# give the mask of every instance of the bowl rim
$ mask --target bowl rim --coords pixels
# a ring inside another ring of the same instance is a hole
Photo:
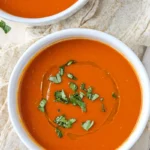
[[[11,75],[9,84],[8,89],[8,110],[11,121],[15,130],[22,141],[29,149],[38,150],[41,148],[36,144],[35,143],[28,134],[23,127],[20,121],[20,118],[18,114],[17,105],[17,100],[16,96],[18,81],[23,69],[29,61],[30,60],[39,52],[43,50],[47,46],[54,43],[54,42],[70,38],[79,38],[83,37],[89,39],[99,41],[112,47],[117,51],[121,53],[130,63],[138,76],[141,87],[142,93],[142,105],[141,112],[139,116],[139,118],[132,132],[126,141],[118,148],[116,149],[121,150],[127,150],[131,148],[139,138],[143,132],[145,128],[149,118],[150,110],[150,85],[148,76],[146,71],[143,65],[139,59],[131,49],[119,40],[112,36],[103,32],[90,29],[86,29],[72,28],[73,29],[68,29],[56,32],[46,36],[36,42],[31,46],[27,49],[27,50],[21,57],[14,68],[14,69]]]
[[[1,9],[0,10],[0,17],[1,17],[8,20],[12,21],[26,24],[31,25],[38,25],[36,26],[45,25],[52,24],[65,19],[69,17],[81,9],[89,0],[77,0],[77,2],[76,2],[68,8],[63,11],[60,12],[51,16],[44,17],[38,18],[27,18],[16,16],[12,14],[10,14],[6,12]]]

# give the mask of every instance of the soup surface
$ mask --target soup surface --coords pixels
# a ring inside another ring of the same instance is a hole
[[[76,2],[78,0],[64,0],[66,1],[60,0],[26,0],[0,0],[0,9],[1,9],[13,15],[28,18],[38,18],[50,16],[58,13],[62,11],[63,11],[68,8]]]
[[[133,130],[138,119],[141,107],[141,89],[136,75],[132,67],[123,56],[110,47],[99,42],[85,39],[74,39],[72,40],[62,41],[47,48],[36,56],[28,65],[25,69],[20,81],[18,95],[19,109],[23,123],[28,131],[36,142],[40,144],[44,149],[51,150],[113,150],[118,148],[129,136]]]

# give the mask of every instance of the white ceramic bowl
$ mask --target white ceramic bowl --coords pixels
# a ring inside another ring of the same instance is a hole
[[[8,91],[8,107],[9,113],[13,126],[15,129],[20,138],[29,149],[35,150],[39,150],[41,148],[33,142],[25,130],[22,126],[20,122],[20,117],[18,111],[17,94],[17,90],[19,79],[20,76],[22,72],[29,60],[35,56],[35,54],[42,50],[49,45],[55,42],[70,38],[86,38],[102,42],[112,47],[117,51],[123,55],[130,63],[133,67],[136,72],[137,76],[138,76],[142,91],[142,107],[138,122],[137,123],[133,131],[129,137],[118,149],[121,150],[127,150],[131,148],[139,138],[141,135],[143,131],[146,126],[149,116],[150,110],[150,86],[148,76],[142,64],[136,55],[124,44],[123,43],[112,36],[102,32],[89,29],[67,29],[69,30],[65,30],[54,33],[47,36],[38,41],[29,48],[23,55],[19,60],[16,66],[15,67],[10,79]],[[133,118],[130,118],[129,116],[129,120]]]
[[[75,13],[83,7],[89,0],[79,0],[67,9],[57,14],[51,16],[40,18],[25,18],[12,15],[0,9],[0,17],[4,18],[11,21],[23,23],[30,25],[34,25],[38,26],[52,24],[67,18],[74,14]]]

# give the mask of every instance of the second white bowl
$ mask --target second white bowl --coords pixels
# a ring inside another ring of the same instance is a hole
[[[74,14],[75,13],[83,7],[89,0],[78,0],[77,2],[67,9],[57,14],[51,16],[40,18],[25,18],[12,15],[0,9],[0,17],[4,18],[11,21],[23,23],[30,25],[34,25],[39,26],[45,25],[52,24],[67,18]]]

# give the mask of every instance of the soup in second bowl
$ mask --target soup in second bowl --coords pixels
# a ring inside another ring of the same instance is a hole
[[[57,14],[58,13],[62,11],[63,11],[68,8],[76,2],[78,1],[76,0],[42,0],[0,0],[0,9],[1,9],[13,15],[22,17],[27,18],[39,18],[46,17]]]
[[[126,59],[122,55],[112,48],[99,42],[85,39],[73,39],[60,42],[48,47],[31,60],[24,70],[19,83],[18,95],[19,109],[23,123],[30,134],[36,142],[40,144],[44,149],[51,150],[113,150],[118,148],[129,137],[137,122],[141,108],[141,91],[138,79],[132,67]]]

